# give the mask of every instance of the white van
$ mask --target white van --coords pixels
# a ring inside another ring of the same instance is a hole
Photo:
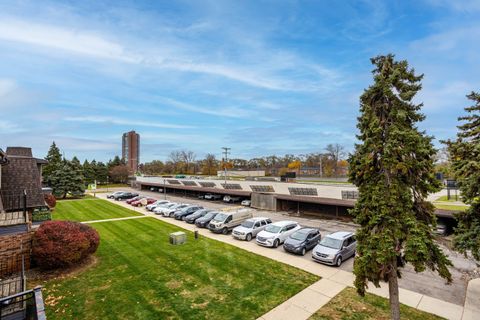
[[[216,215],[214,219],[210,221],[208,226],[209,230],[213,232],[218,233],[228,234],[229,231],[238,226],[242,224],[246,219],[252,218],[252,211],[249,209],[241,209],[236,211],[226,212],[222,212]]]

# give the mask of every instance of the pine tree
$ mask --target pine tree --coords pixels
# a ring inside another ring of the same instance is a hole
[[[46,184],[51,185],[51,176],[54,171],[58,169],[58,168],[62,163],[62,157],[59,149],[56,145],[54,141],[49,149],[47,156],[45,158],[48,162],[48,164],[43,167],[42,170],[43,180]]]
[[[84,179],[85,180],[85,184],[91,184],[94,182],[95,176],[94,178],[95,174],[94,171],[90,163],[89,163],[87,159],[86,159],[83,164],[82,166]]]
[[[54,172],[52,172],[51,177],[51,185],[53,190],[53,194],[58,198],[66,198],[67,195],[70,194],[77,196],[83,195],[85,188],[83,182],[83,177],[80,170],[71,162],[64,159]]]
[[[434,163],[433,158],[436,152],[432,145],[432,138],[417,129],[416,124],[426,117],[419,112],[423,104],[414,104],[412,100],[421,87],[422,75],[416,76],[413,69],[409,69],[407,61],[395,61],[393,55],[372,57],[374,82],[360,97],[360,113],[357,126],[361,132],[357,137],[362,143],[355,145],[355,152],[349,158],[349,180],[359,188],[359,197],[352,212],[356,221],[361,227],[357,231],[357,256],[354,263],[355,285],[359,294],[364,296],[369,280],[378,287],[381,281],[388,282],[392,319],[400,319],[398,287],[398,279],[401,275],[401,269],[407,263],[412,264],[416,272],[422,272],[428,268],[439,273],[441,277],[451,281],[451,275],[448,269],[451,263],[435,242],[432,229],[436,222],[433,205],[426,200],[427,194],[439,190],[439,185],[434,176]]]
[[[446,141],[453,170],[461,192],[462,200],[471,206],[465,211],[457,214],[458,225],[455,231],[454,246],[461,252],[466,254],[469,249],[476,260],[480,260],[480,93],[473,92],[466,97],[473,102],[473,105],[465,108],[467,115],[457,119],[466,122],[458,126],[459,130],[456,141]]]
[[[105,183],[107,182],[108,170],[106,165],[102,162],[98,162],[95,167],[94,169],[95,175],[95,179],[96,179],[98,183]]]

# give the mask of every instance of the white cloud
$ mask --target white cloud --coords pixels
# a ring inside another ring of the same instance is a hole
[[[70,29],[15,19],[4,18],[0,20],[0,39],[8,41],[12,41],[63,50],[83,55],[95,57],[111,59],[132,63],[138,63],[138,57],[127,54],[122,46],[117,43],[108,40],[98,35],[78,30]]]
[[[464,12],[473,12],[480,11],[480,1],[476,0],[427,0],[427,2],[433,5],[438,6],[446,7],[451,9],[455,11]]]
[[[0,133],[2,134],[6,134],[17,133],[23,131],[21,127],[14,123],[10,121],[2,120],[0,118]]]
[[[276,50],[273,54],[269,48],[255,48],[252,53],[248,53],[249,61],[243,61],[238,65],[227,63],[221,60],[211,63],[211,56],[215,52],[198,55],[194,44],[173,38],[162,39],[161,44],[142,41],[140,38],[136,44],[130,46],[106,38],[102,33],[67,27],[39,23],[8,17],[0,17],[0,39],[35,46],[71,52],[75,54],[125,63],[141,65],[161,69],[171,69],[175,71],[197,73],[216,76],[240,82],[255,87],[273,90],[298,91],[312,91],[321,90],[331,86],[339,77],[336,71],[319,65],[306,63],[303,59],[289,53]],[[289,76],[281,75],[286,71],[290,71]],[[298,76],[292,78],[293,69]],[[243,49],[249,52],[249,47]]]
[[[444,53],[450,51],[455,51],[462,54],[468,53],[471,50],[475,50],[479,48],[478,41],[480,37],[480,27],[476,26],[477,27],[461,28],[455,28],[434,34],[425,38],[412,42],[411,47],[414,51],[423,52],[427,51],[440,52]],[[478,50],[474,53],[477,54]]]
[[[51,139],[55,141],[57,145],[61,147],[62,150],[69,151],[95,151],[116,150],[120,147],[118,143],[114,143],[97,140],[73,137],[59,136],[51,136]]]
[[[175,129],[194,128],[191,126],[181,125],[162,123],[155,120],[149,121],[145,121],[122,119],[112,117],[96,116],[73,116],[71,117],[66,117],[62,120],[74,122],[85,122],[105,124],[124,125],[132,126],[151,127],[162,128]]]
[[[164,97],[160,98],[157,98],[161,101],[174,107],[189,111],[211,115],[215,116],[237,118],[245,118],[253,115],[249,110],[242,109],[241,107],[232,107],[216,108],[216,109],[209,107],[201,107],[186,103],[176,100],[169,98]]]
[[[6,96],[8,94],[13,91],[16,87],[16,85],[14,81],[7,79],[0,79],[0,97]]]

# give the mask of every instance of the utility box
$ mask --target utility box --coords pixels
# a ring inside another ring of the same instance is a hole
[[[186,236],[185,232],[179,232],[181,231],[177,232],[171,233],[169,238],[170,240],[170,244],[176,245],[180,244],[184,244],[186,241]]]

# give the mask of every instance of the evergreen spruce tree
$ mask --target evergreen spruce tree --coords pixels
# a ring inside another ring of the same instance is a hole
[[[453,170],[461,192],[462,200],[471,206],[465,212],[461,212],[456,215],[458,221],[458,225],[455,231],[454,246],[461,252],[466,254],[469,249],[476,260],[480,260],[480,93],[473,92],[466,97],[473,102],[473,106],[464,108],[468,115],[458,118],[459,121],[466,121],[458,127],[457,141],[446,141]]]
[[[82,165],[83,173],[85,184],[91,184],[93,183],[95,178],[95,174],[93,169],[91,165],[88,161],[87,158]]]
[[[362,227],[356,232],[357,244],[357,256],[354,262],[355,285],[359,294],[364,295],[369,281],[378,287],[381,281],[388,282],[392,319],[400,319],[398,284],[398,279],[401,275],[401,269],[407,263],[412,264],[416,272],[421,272],[428,268],[439,273],[441,277],[451,281],[451,275],[448,269],[451,263],[435,242],[432,229],[436,222],[433,205],[426,200],[427,195],[438,190],[440,186],[434,176],[434,163],[433,158],[436,152],[431,143],[432,138],[417,129],[417,123],[424,120],[425,116],[419,112],[423,104],[416,104],[411,101],[421,88],[421,80],[424,75],[417,76],[406,61],[395,61],[393,55],[372,58],[374,82],[360,97],[360,113],[357,126],[360,132],[357,137],[362,143],[355,145],[355,152],[349,158],[350,169],[349,180],[359,188],[359,198],[352,212],[356,221]]]
[[[54,141],[50,147],[50,148],[46,157],[45,158],[48,162],[48,164],[43,167],[42,170],[43,180],[47,185],[51,185],[51,177],[53,172],[58,169],[59,165],[60,167],[62,163],[62,157],[59,149],[56,145]]]
[[[80,169],[71,162],[64,159],[51,176],[51,182],[53,190],[53,194],[58,198],[66,198],[67,195],[70,194],[77,196],[83,195],[85,188],[83,181],[83,177]]]
[[[95,169],[94,167],[95,175],[96,179],[98,183],[105,183],[107,182],[108,170],[106,165],[102,162],[98,162],[96,165]]]

